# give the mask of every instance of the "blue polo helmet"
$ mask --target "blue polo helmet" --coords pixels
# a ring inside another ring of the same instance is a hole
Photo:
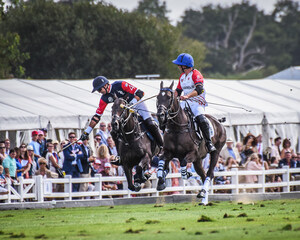
[[[102,76],[100,76],[96,77],[93,81],[93,89],[92,93],[99,90],[103,87],[108,83],[109,83],[109,82],[106,77]]]
[[[185,53],[181,53],[177,58],[178,59],[173,60],[172,62],[177,65],[185,66],[190,67],[194,67],[194,62],[193,57],[189,54]]]

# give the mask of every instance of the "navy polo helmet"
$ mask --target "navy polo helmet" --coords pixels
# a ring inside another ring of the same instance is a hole
[[[193,57],[189,54],[185,53],[181,53],[177,58],[178,59],[173,60],[172,62],[177,65],[185,66],[190,67],[194,67],[194,62]]]
[[[109,82],[106,77],[102,76],[100,76],[96,77],[93,81],[93,89],[92,93],[99,90],[103,87],[108,83],[109,83]]]

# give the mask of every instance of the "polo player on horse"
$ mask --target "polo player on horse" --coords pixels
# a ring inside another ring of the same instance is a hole
[[[209,123],[207,119],[204,114],[207,103],[205,97],[206,92],[204,88],[204,80],[202,74],[198,70],[194,69],[194,61],[191,55],[186,53],[182,53],[174,60],[172,62],[177,65],[179,69],[182,73],[179,78],[179,81],[175,93],[175,98],[180,95],[180,100],[185,100],[179,103],[183,109],[188,105],[192,112],[195,117],[195,121],[196,121],[201,130],[206,143],[207,151],[210,153],[216,150],[211,140],[210,136],[209,127]],[[181,95],[183,91],[183,97]]]
[[[115,99],[115,95],[119,98],[125,98],[127,95],[129,104],[134,104],[136,105],[132,108],[136,108],[137,112],[141,116],[146,127],[150,132],[159,148],[162,149],[163,145],[163,140],[159,130],[157,126],[154,122],[151,115],[146,106],[144,102],[137,103],[144,95],[143,91],[130,84],[125,81],[115,81],[114,83],[110,84],[106,77],[102,76],[97,76],[93,81],[93,88],[92,93],[96,91],[102,94],[98,107],[95,114],[92,118],[90,124],[80,137],[80,140],[85,140],[93,129],[97,124],[99,122],[108,103],[112,103]]]

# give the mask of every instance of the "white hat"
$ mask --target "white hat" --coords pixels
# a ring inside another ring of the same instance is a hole
[[[28,145],[27,148],[27,150],[32,150],[33,151],[34,150],[32,145]]]
[[[111,168],[111,164],[108,162],[106,162],[104,166],[104,168]]]
[[[225,141],[228,142],[232,142],[233,144],[233,140],[230,138],[229,138]]]

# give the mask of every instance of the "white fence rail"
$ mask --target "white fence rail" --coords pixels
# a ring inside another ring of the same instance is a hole
[[[180,173],[174,173],[167,176],[168,181],[176,177],[179,181],[179,186],[170,186],[160,192],[156,191],[157,179],[154,173],[150,179],[152,183],[152,188],[144,188],[137,192],[133,192],[127,189],[126,177],[103,177],[97,173],[95,177],[87,178],[73,178],[67,175],[65,178],[51,179],[47,179],[40,176],[35,176],[34,178],[30,179],[19,178],[19,182],[13,185],[9,183],[5,186],[9,193],[5,195],[0,195],[0,201],[6,203],[30,201],[39,202],[50,201],[54,199],[59,200],[72,200],[72,198],[79,198],[92,197],[95,199],[100,199],[114,196],[126,198],[141,196],[158,196],[165,193],[169,193],[178,192],[182,194],[201,190],[201,186],[187,186],[186,181],[182,179]],[[211,184],[210,189],[210,194],[217,194],[213,192],[223,190],[229,190],[233,194],[237,194],[245,192],[248,189],[256,189],[255,191],[259,193],[266,193],[268,188],[280,188],[281,192],[300,191],[300,168],[295,168],[291,169],[287,167],[281,169],[251,171],[247,171],[235,169],[231,171],[219,172],[215,172],[215,177],[222,176],[231,177],[231,184],[217,185]],[[91,183],[94,185],[94,190],[85,192],[72,192],[72,184]],[[106,191],[102,190],[102,182],[123,182],[123,190],[114,190]],[[241,180],[245,175],[254,175],[258,176],[258,183],[242,183]],[[279,175],[283,178],[281,182],[266,182],[266,176],[270,176],[273,175]],[[62,190],[59,192],[54,190],[60,185]]]

